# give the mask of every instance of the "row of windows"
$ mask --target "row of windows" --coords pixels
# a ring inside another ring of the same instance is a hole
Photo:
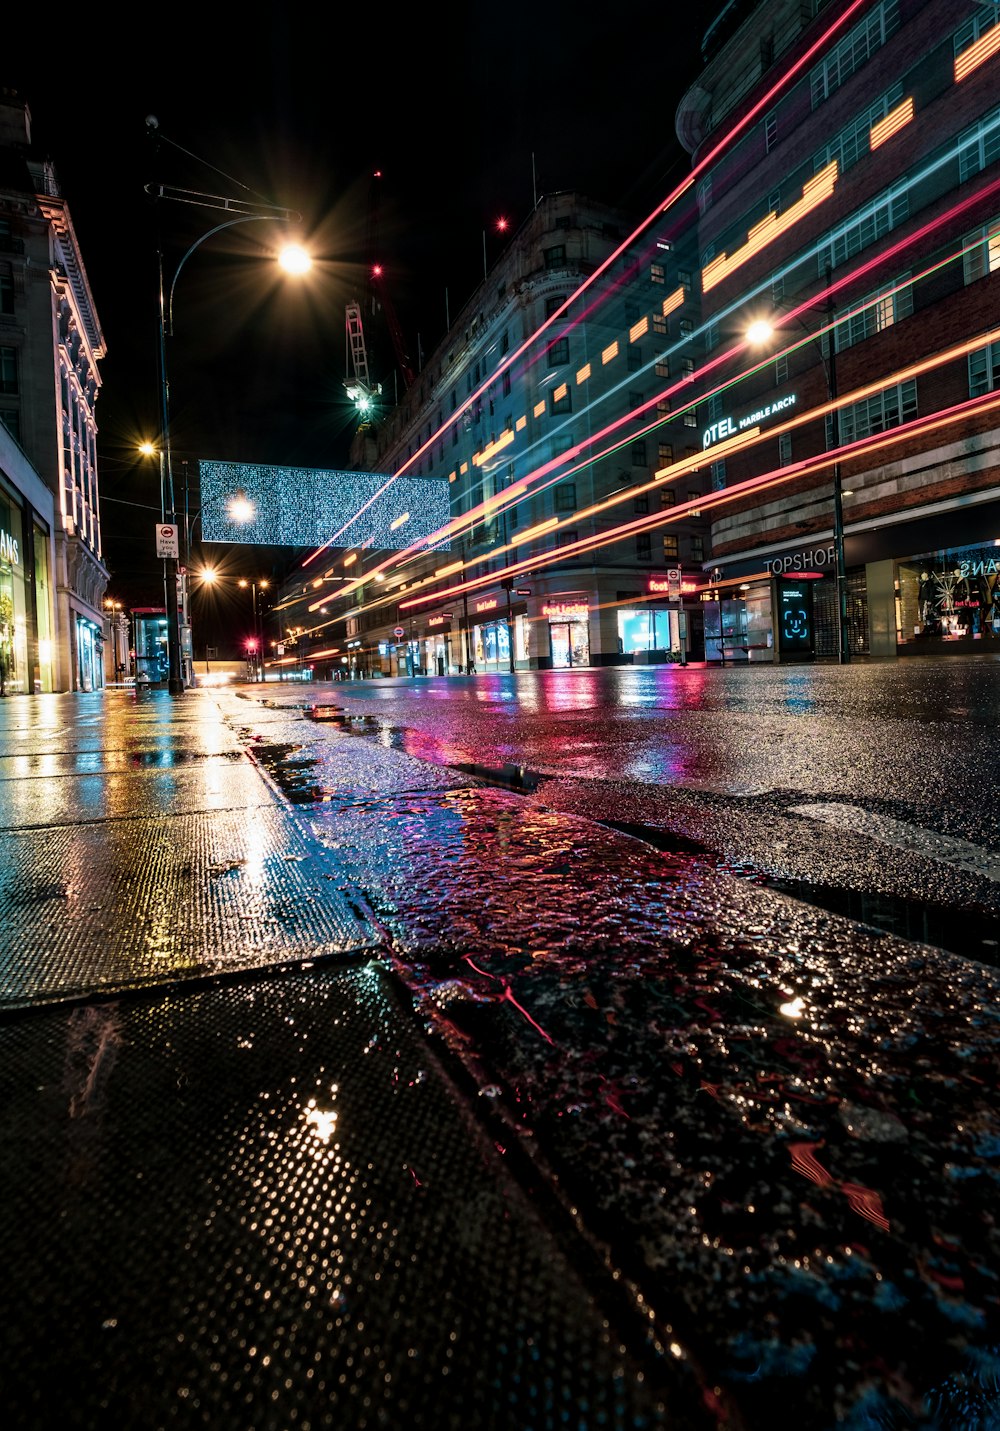
[[[813,110],[823,103],[875,53],[899,27],[899,0],[884,0],[881,4],[848,32],[810,73],[810,90]]]

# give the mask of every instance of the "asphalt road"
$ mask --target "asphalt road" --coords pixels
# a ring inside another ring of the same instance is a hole
[[[277,704],[331,704],[371,737],[446,768],[474,773],[522,792],[526,800],[541,808],[586,816],[673,852],[711,850],[727,869],[866,923],[991,963],[998,962],[996,920],[1000,892],[1000,659],[987,656],[831,666],[726,668],[630,667],[496,675],[251,688],[258,697]]]

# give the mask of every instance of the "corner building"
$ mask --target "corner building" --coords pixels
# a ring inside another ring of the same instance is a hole
[[[346,634],[343,662],[364,673],[432,675],[677,661],[702,658],[701,606],[692,591],[707,553],[707,523],[699,508],[704,488],[693,408],[673,410],[663,390],[693,372],[692,345],[697,313],[690,257],[664,224],[645,225],[637,237],[630,216],[571,192],[557,192],[540,199],[391,412],[359,430],[351,460],[355,468],[448,481],[452,530],[432,549],[415,548],[404,561],[360,583],[345,609],[312,632],[314,650],[333,632]],[[348,551],[351,568],[334,565],[324,579],[376,571],[384,554]]]
[[[707,572],[725,624],[740,636],[751,661],[836,656],[842,639],[850,656],[1000,650],[1000,6],[996,0],[762,0],[755,4],[732,0],[718,14],[703,42],[704,68],[679,105],[675,127],[695,166],[701,356],[698,426],[714,504]]]
[[[102,554],[98,493],[96,407],[105,345],[74,227],[52,163],[32,146],[30,110],[15,92],[0,90],[0,428],[0,660],[4,661],[8,694],[97,689],[104,685],[104,595],[110,578]]]

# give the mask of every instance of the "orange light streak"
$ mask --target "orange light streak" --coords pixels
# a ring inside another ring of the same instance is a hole
[[[661,312],[663,316],[667,317],[678,308],[682,306],[685,301],[685,288],[681,285],[663,300]]]
[[[909,123],[914,118],[914,102],[912,97],[908,97],[898,106],[887,114],[884,119],[872,127],[869,138],[870,150],[874,151]]]
[[[672,524],[695,510],[710,510],[741,499],[755,492],[779,486],[804,475],[811,475],[842,460],[864,456],[883,448],[890,448],[908,439],[927,435],[966,420],[970,416],[979,416],[1000,408],[1000,394],[990,393],[981,398],[972,399],[925,418],[919,418],[899,427],[757,476],[735,485],[674,506],[668,511],[650,515],[556,549],[550,553],[539,553],[505,568],[505,574],[511,578],[539,570],[637,533]],[[399,603],[401,609],[451,597],[489,585],[497,579],[494,572],[475,577],[462,585]],[[704,464],[692,458],[690,470]]]
[[[810,179],[803,187],[802,197],[782,214],[772,211],[749,231],[746,243],[730,255],[722,252],[702,269],[702,285],[705,292],[717,285],[833,195],[838,176],[838,161],[834,159]]]
[[[693,188],[704,173],[774,102],[778,95],[809,67],[837,32],[845,27],[853,16],[868,4],[870,0],[853,0],[818,38],[775,82],[770,88],[692,169],[656,207],[546,320],[499,364],[495,372],[467,397],[433,438],[417,448],[370,500],[374,501],[396,478],[405,474],[424,454],[441,435],[456,423],[499,375],[513,364],[555,324],[576,300],[592,287],[617,261],[623,253],[686,193]],[[331,545],[342,530],[326,541],[301,562],[304,568]]]
[[[954,78],[956,83],[960,82],[1000,49],[1000,24],[997,24],[983,35],[971,46],[954,58]]]

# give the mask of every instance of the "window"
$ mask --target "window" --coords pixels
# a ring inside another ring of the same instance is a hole
[[[792,441],[790,433],[779,434],[778,443],[778,450],[779,466],[786,466],[792,461]]]
[[[775,361],[774,367],[775,371],[775,383],[777,387],[784,384],[788,381],[789,372],[787,355],[781,355]]]
[[[723,398],[721,393],[714,393],[708,400],[707,405],[707,421],[710,426],[719,421],[723,414]]]
[[[913,313],[913,286],[906,283],[909,274],[903,274],[888,284],[870,293],[836,316],[839,324],[835,330],[837,351],[844,350],[907,317]],[[841,322],[847,312],[852,316]]]
[[[857,116],[813,156],[813,168],[816,173],[836,158],[841,174],[870,152],[870,135],[872,128],[903,100],[904,93],[903,84],[895,85]]]
[[[858,214],[853,215],[833,237],[830,247],[819,250],[819,275],[824,276],[827,267],[835,268],[844,263],[906,220],[909,214],[907,189],[902,187],[885,192]]]
[[[550,368],[563,365],[569,362],[569,338],[561,338],[552,343],[549,348],[547,361]]]
[[[641,532],[636,534],[635,540],[636,556],[637,560],[644,561],[652,561],[652,545],[651,534],[647,532]]]
[[[690,271],[684,270],[678,270],[677,278],[679,284],[685,288],[685,290],[690,290],[692,285],[692,276]]]
[[[779,273],[773,273],[771,279],[771,294],[773,304],[779,305],[783,302],[785,292],[784,275]]]
[[[681,359],[681,373],[685,376],[692,376],[694,372],[694,360],[689,357]]]
[[[719,491],[726,487],[726,466],[725,459],[720,459],[711,463],[710,470],[710,478],[712,490]]]
[[[550,405],[552,413],[556,415],[562,415],[572,411],[572,398],[568,384],[562,381],[552,392],[550,396]]]
[[[570,530],[560,531],[556,533],[556,544],[557,548],[565,547],[576,543],[578,539],[578,534],[576,530]]]
[[[979,173],[1000,157],[1000,109],[995,109],[958,138],[959,178],[962,183]]]
[[[654,312],[652,319],[652,326],[654,334],[665,336],[668,331],[667,319],[660,313]]]
[[[679,544],[677,535],[665,535],[663,538],[663,555],[668,560],[676,560],[679,555]]]
[[[639,391],[631,390],[628,394],[629,411],[635,411],[643,406],[644,398],[643,393]]]
[[[776,113],[773,111],[765,117],[764,126],[765,152],[769,153],[776,143],[777,137],[777,122]]]
[[[661,508],[669,508],[676,505],[676,496],[675,489],[670,487],[666,487],[661,490]]]
[[[647,465],[647,449],[645,439],[636,439],[631,446],[631,459],[632,465],[644,467]]]
[[[15,395],[19,392],[18,384],[17,349],[10,346],[0,347],[0,394]]]
[[[996,342],[969,355],[968,361],[969,377],[969,394],[971,398],[979,397],[986,393],[1000,388],[1000,342]]]
[[[694,408],[688,408],[683,415],[683,426],[693,428],[697,426],[697,416]]]
[[[662,442],[658,444],[658,461],[661,466],[666,466],[672,464],[674,459],[673,454],[673,446],[669,443]]]
[[[712,200],[712,177],[710,173],[697,187],[697,197],[699,214],[703,216],[711,206]]]
[[[659,418],[665,418],[669,415],[670,409],[669,401],[664,398],[659,398],[656,404],[656,413]]]
[[[700,489],[688,489],[687,494],[687,500],[690,502],[698,502],[702,495]]]
[[[679,333],[683,336],[690,336],[693,332],[693,323],[691,319],[683,318],[679,320]]]
[[[504,397],[509,397],[511,394],[511,376],[508,368],[502,375],[502,392]]]
[[[21,433],[20,432],[20,418],[19,413],[15,410],[10,410],[0,409],[0,423],[11,435],[20,444]]]
[[[719,346],[720,338],[720,330],[717,322],[711,322],[705,326],[704,335],[705,352],[711,352]]]
[[[704,558],[704,541],[702,536],[694,535],[689,538],[690,554],[692,562],[701,562]]]
[[[899,26],[899,0],[883,0],[882,4],[865,17],[826,55],[821,63],[813,69],[810,75],[810,86],[813,110],[825,101],[879,49]]]
[[[631,344],[627,351],[627,364],[628,370],[633,372],[641,370],[643,363],[641,346],[636,344]]]
[[[555,295],[546,299],[545,306],[545,314],[546,318],[551,317],[562,306],[565,301],[565,295]]]
[[[630,326],[638,320],[640,315],[640,308],[638,304],[633,301],[628,301],[625,305],[624,313],[626,326]]]
[[[963,256],[964,282],[970,284],[1000,268],[1000,215],[981,229],[966,235],[962,244],[966,251]]]
[[[1000,20],[1000,11],[995,9],[995,0],[992,12],[986,4],[956,31],[953,38],[955,57],[971,47],[982,35],[995,27]]]
[[[13,315],[15,310],[14,305],[14,288],[11,264],[5,262],[0,264],[0,314]]]
[[[575,511],[577,506],[576,484],[572,482],[565,482],[557,485],[554,490],[554,511],[559,512]]]
[[[860,402],[841,409],[839,415],[839,441],[841,445],[893,428],[917,416],[917,392],[915,380],[910,380],[886,389]],[[833,446],[833,425],[832,416],[826,418],[827,447]]]
[[[633,499],[633,510],[636,515],[644,515],[649,513],[649,499],[648,492],[637,494]]]
[[[668,379],[670,375],[669,361],[665,358],[661,358],[656,361],[654,372],[656,376],[664,379]]]
[[[665,270],[662,264],[653,262],[650,266],[650,281],[657,284],[663,284],[665,281]]]
[[[545,270],[550,271],[564,266],[566,259],[566,250],[565,245],[555,245],[543,251]]]

